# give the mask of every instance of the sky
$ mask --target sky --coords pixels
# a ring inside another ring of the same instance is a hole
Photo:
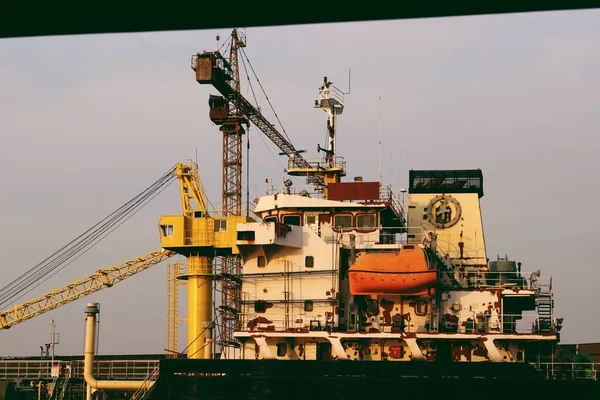
[[[600,87],[600,10],[572,11],[258,28],[248,28],[246,53],[294,146],[316,157],[317,144],[325,146],[326,113],[312,107],[325,75],[343,90],[348,89],[348,70],[352,77],[350,94],[346,95],[344,114],[338,118],[337,151],[348,163],[348,178],[359,175],[377,181],[380,161],[383,180],[397,190],[408,185],[408,170],[482,168],[485,194],[481,201],[489,259],[505,254],[523,264],[523,271],[541,270],[542,276],[553,276],[556,315],[564,317],[562,343],[600,342],[600,321],[596,320],[600,282],[595,239],[600,232],[598,161],[600,117],[598,110]],[[218,48],[230,29],[171,32],[0,39],[0,170],[4,171],[0,193],[0,288],[13,280],[146,188],[179,161],[198,158],[200,175],[210,200],[220,200],[221,135],[208,118],[208,96],[216,90],[196,83],[190,65],[191,54]],[[99,354],[163,353],[166,339],[166,266],[165,262],[112,287],[0,332],[0,356],[39,355],[39,346],[49,342],[51,319],[61,337],[55,354],[82,354],[85,303],[101,303]],[[177,187],[173,184],[140,212],[78,260],[21,299],[20,303],[94,272],[160,248],[157,224],[160,216],[180,213]],[[282,180],[285,160],[254,126],[248,135],[251,145],[249,162],[251,199],[264,194],[264,179]],[[275,120],[257,83],[252,84],[264,113]],[[242,71],[244,93],[250,98],[246,74]],[[185,339],[185,324],[180,325],[180,343]]]

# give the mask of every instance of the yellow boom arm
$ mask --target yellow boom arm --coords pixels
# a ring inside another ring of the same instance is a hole
[[[160,249],[106,269],[102,269],[86,277],[49,292],[21,305],[16,305],[10,309],[0,313],[0,330],[9,328],[14,325],[79,299],[107,287],[111,287],[115,284],[139,273],[177,254],[171,251]]]

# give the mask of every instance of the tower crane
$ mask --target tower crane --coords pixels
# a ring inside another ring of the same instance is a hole
[[[191,56],[191,67],[195,72],[195,80],[202,85],[211,84],[221,95],[209,95],[209,117],[219,128],[223,135],[222,158],[222,199],[224,216],[240,216],[242,211],[242,137],[245,133],[244,126],[249,127],[250,121],[281,150],[281,154],[289,157],[287,173],[291,175],[303,176],[327,197],[327,184],[340,182],[340,176],[345,176],[345,164],[335,157],[334,139],[335,129],[335,115],[343,112],[343,93],[339,92],[338,96],[329,96],[337,90],[325,77],[321,99],[316,101],[316,107],[324,109],[330,116],[328,123],[328,148],[318,147],[318,151],[324,151],[326,162],[310,162],[301,155],[304,151],[296,149],[287,137],[283,134],[253,105],[242,94],[240,88],[239,54],[246,46],[246,35],[234,28],[230,36],[229,53],[226,59],[220,51],[206,51]],[[222,346],[238,346],[232,333],[240,327],[238,315],[241,305],[241,282],[238,277],[241,273],[241,258],[236,255],[221,258],[221,330]]]

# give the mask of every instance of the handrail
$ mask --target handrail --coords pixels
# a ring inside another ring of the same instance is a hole
[[[585,379],[598,380],[598,372],[600,369],[600,363],[554,362],[543,362],[541,363],[531,363],[537,370],[546,374],[546,378],[552,380],[570,380]]]
[[[158,365],[159,359],[154,360],[94,360],[94,369],[97,375],[103,379],[143,379]],[[51,379],[51,360],[0,360],[0,379],[7,379],[22,378],[33,379],[37,378],[44,379]],[[71,378],[83,378],[83,360],[70,361],[71,367]],[[67,362],[54,359],[56,363],[62,364]]]
[[[157,364],[153,371],[150,373],[144,382],[144,384],[132,395],[131,400],[143,400],[149,394],[154,382],[158,379],[159,375],[159,368],[160,364]]]

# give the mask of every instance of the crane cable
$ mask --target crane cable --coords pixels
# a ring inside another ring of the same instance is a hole
[[[248,81],[248,85],[250,89],[254,99],[256,106],[257,110],[259,107],[258,102],[250,79],[243,56],[241,59],[244,70],[245,73]],[[285,169],[285,167],[279,160],[271,150],[265,141],[262,135],[261,134],[260,138],[267,148],[267,149],[282,169]]]
[[[260,81],[243,48],[240,48],[241,52],[246,59],[246,60],[252,71],[260,87],[276,118],[280,125],[283,132],[283,133],[290,143],[291,143],[291,141],[288,135],[279,118],[279,117],[274,108]]]
[[[164,175],[154,184],[139,195],[134,198],[90,229],[31,269],[1,290],[0,300],[2,305],[22,292],[27,288],[31,290],[35,288],[61,270],[87,251],[124,222],[123,219],[128,219],[141,209],[140,204],[143,206],[158,194],[158,190],[167,183]],[[65,265],[63,264],[78,253],[82,253]],[[46,275],[54,270],[55,272],[48,276]],[[38,282],[33,288],[29,286]],[[98,229],[94,230],[92,229],[100,225]],[[41,280],[45,275],[46,279]],[[79,242],[77,240],[83,237]],[[95,243],[93,242],[99,238]]]
[[[239,59],[241,59],[243,68],[246,75],[248,81],[248,85],[250,89],[255,102],[256,108],[259,109],[258,101],[256,97],[255,92],[250,79],[244,58],[243,57]],[[261,140],[264,144],[267,149],[282,169],[286,168],[279,160],[271,150],[262,135],[260,135]],[[285,134],[289,142],[289,137],[287,137],[287,134],[280,121],[272,106],[271,107]],[[292,176],[293,179],[300,183],[303,183],[299,178]],[[265,96],[269,101],[268,97],[265,92]],[[253,74],[256,76],[256,73]],[[249,59],[248,62],[250,64]],[[260,86],[260,80],[259,83]],[[264,88],[263,91],[264,94]],[[248,138],[249,141],[249,135]]]
[[[0,305],[4,305],[8,301],[28,289],[27,293],[51,277],[78,258],[119,226],[133,215],[158,194],[163,190],[157,191],[168,182],[167,176],[163,176],[157,182],[104,219],[93,227],[25,273],[1,290],[0,299]],[[65,262],[77,254],[77,256],[65,265]],[[100,225],[98,229],[94,230],[92,229]],[[37,282],[34,287],[29,287]],[[54,270],[54,273],[47,275]],[[77,240],[83,237],[79,242]]]
[[[130,200],[125,204],[64,246],[59,249],[0,290],[0,307],[6,306],[33,290],[76,260],[97,244],[135,214],[173,182],[175,167],[173,167],[141,193]]]

